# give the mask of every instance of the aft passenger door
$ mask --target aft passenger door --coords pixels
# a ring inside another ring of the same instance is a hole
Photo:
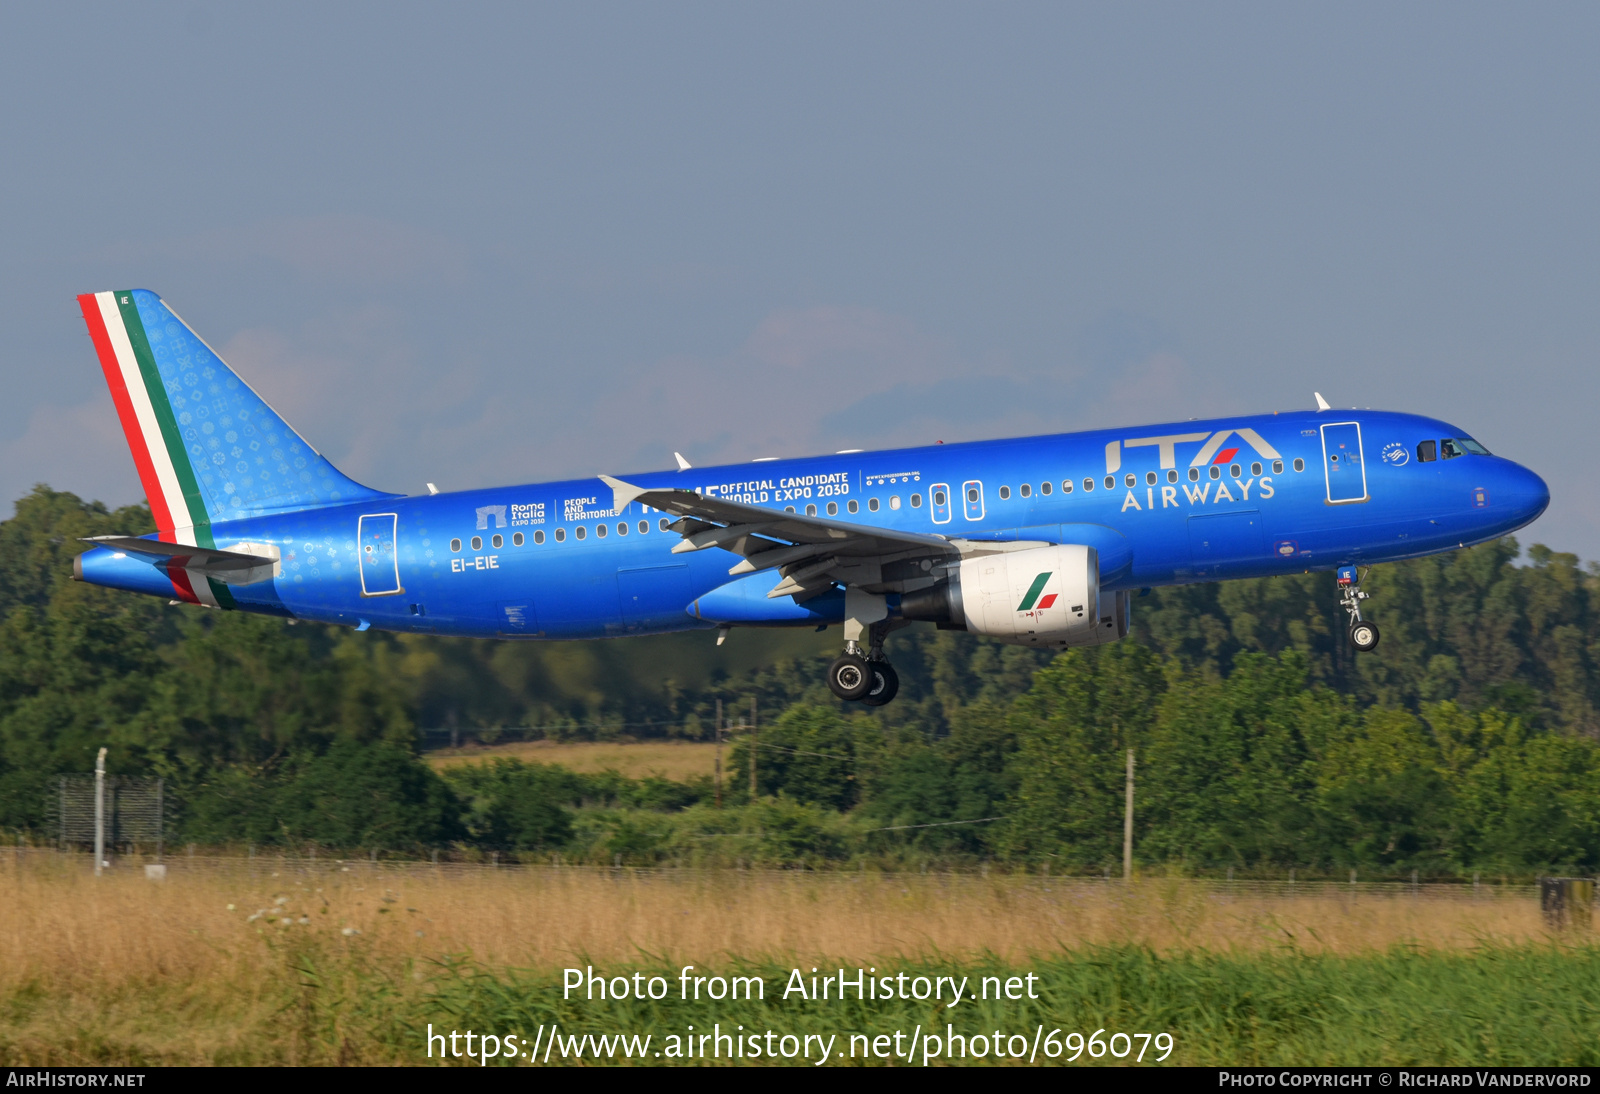
[[[362,595],[368,597],[391,595],[403,592],[398,573],[398,560],[395,543],[396,539],[397,513],[360,516],[358,526],[358,549]]]
[[[1327,501],[1331,504],[1365,502],[1368,498],[1359,422],[1328,423],[1321,428]]]

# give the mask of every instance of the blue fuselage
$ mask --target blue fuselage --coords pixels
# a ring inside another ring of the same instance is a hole
[[[1319,411],[784,460],[626,476],[639,486],[684,488],[753,505],[953,538],[1088,543],[1099,551],[1103,589],[1112,590],[1299,572],[1423,556],[1500,537],[1534,520],[1549,503],[1548,488],[1536,474],[1509,460],[1479,452],[1467,433],[1436,419],[1388,412]],[[719,624],[775,625],[837,622],[842,595],[797,605],[763,598],[777,578],[769,573],[747,617],[727,620],[698,606],[725,585],[737,557],[719,549],[676,554],[668,516],[635,503],[613,512],[611,491],[596,478],[405,498],[358,506],[332,506],[232,521],[211,528],[218,548],[239,542],[274,545],[280,554],[275,576],[227,590],[236,609],[387,630],[494,637],[567,639],[667,632]],[[168,564],[95,547],[79,563],[84,581],[170,597],[176,595]]]

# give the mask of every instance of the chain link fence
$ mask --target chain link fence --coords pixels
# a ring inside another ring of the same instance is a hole
[[[170,806],[163,778],[107,775],[105,779],[105,844],[108,848],[133,845],[154,847],[157,860],[162,856],[165,838],[170,826]],[[95,774],[67,774],[60,776],[52,794],[48,810],[50,829],[56,833],[59,847],[64,850],[80,844],[94,845],[95,839]]]

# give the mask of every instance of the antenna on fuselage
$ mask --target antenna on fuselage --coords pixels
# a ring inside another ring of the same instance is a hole
[[[1316,399],[1317,405],[1319,411],[1326,411],[1331,409],[1330,405],[1319,392],[1313,392]]]
[[[679,471],[687,470],[691,468],[691,464],[684,457],[681,453],[675,451],[673,454],[677,463]]]
[[[430,495],[437,495],[439,491],[436,485],[429,481],[426,485]]]

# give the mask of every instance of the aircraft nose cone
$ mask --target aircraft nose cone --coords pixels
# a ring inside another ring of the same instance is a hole
[[[1507,481],[1504,488],[1507,502],[1515,508],[1520,518],[1524,523],[1532,521],[1544,512],[1550,501],[1549,487],[1539,475],[1521,465],[1511,464],[1508,470]]]

